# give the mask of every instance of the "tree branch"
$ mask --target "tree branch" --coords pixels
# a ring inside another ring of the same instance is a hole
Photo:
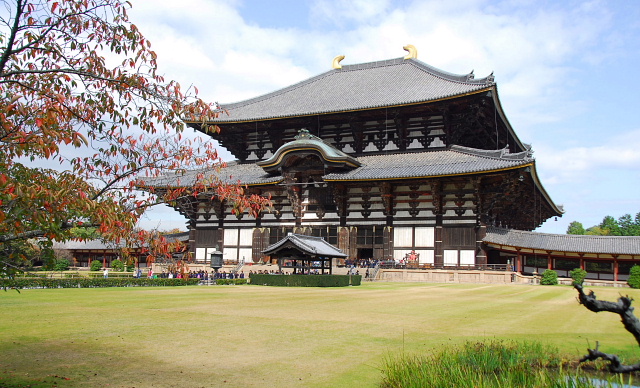
[[[11,32],[9,37],[5,51],[0,59],[0,73],[3,71],[12,53],[20,21],[21,16],[24,11],[23,9],[24,5],[21,0],[17,0],[16,9],[14,23],[13,27],[11,28]]]
[[[47,232],[42,230],[31,230],[22,233],[2,235],[0,235],[0,243],[4,243],[17,240],[24,240],[32,238],[44,237]],[[66,230],[75,227],[99,227],[99,224],[87,224],[77,225],[73,223],[64,222],[61,227],[62,230]]]
[[[634,314],[634,307],[631,306],[633,299],[627,296],[620,296],[617,302],[605,301],[597,300],[595,293],[591,291],[586,295],[581,284],[574,284],[574,288],[578,291],[578,297],[579,303],[583,305],[592,312],[611,312],[619,315],[626,330],[633,335],[640,346],[640,321]],[[604,353],[599,350],[599,343],[596,342],[596,349],[588,349],[588,354],[583,357],[579,362],[592,361],[602,359],[609,362],[609,370],[614,373],[628,373],[634,371],[640,371],[640,363],[632,365],[623,365],[617,355]]]

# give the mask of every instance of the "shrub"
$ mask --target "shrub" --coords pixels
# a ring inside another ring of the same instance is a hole
[[[256,285],[282,286],[295,287],[340,287],[352,285],[357,286],[361,284],[362,275],[278,275],[256,274],[252,274],[250,283]]]
[[[553,270],[548,269],[544,271],[542,275],[540,284],[545,285],[557,285],[558,283],[558,277],[557,272]]]
[[[630,273],[628,281],[628,285],[632,288],[636,288],[636,289],[640,288],[640,266],[636,265],[635,265],[630,269]]]
[[[0,279],[0,286],[4,288],[14,288],[18,289],[27,288],[87,288],[110,287],[159,286],[175,286],[198,285],[200,279],[167,279],[163,278],[155,279],[144,278],[138,279],[129,277],[115,278],[109,278],[105,279],[100,277],[90,278],[92,277],[82,277],[80,278],[28,278],[6,279]]]
[[[587,273],[588,272],[583,269],[579,268],[575,268],[569,272],[569,274],[573,280],[573,284],[579,284],[581,285],[586,277]]]
[[[216,284],[219,285],[239,285],[246,284],[248,283],[246,278],[239,278],[235,279],[216,279]]]
[[[93,271],[99,271],[102,267],[102,263],[98,260],[93,260],[90,265],[90,270]]]
[[[53,269],[55,271],[65,271],[69,269],[70,265],[69,261],[66,259],[57,259],[55,262]]]
[[[113,270],[121,272],[124,271],[125,266],[123,262],[119,259],[114,259],[116,260],[111,261],[111,267]]]

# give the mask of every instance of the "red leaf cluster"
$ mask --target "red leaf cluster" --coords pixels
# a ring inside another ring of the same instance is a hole
[[[158,73],[155,53],[148,42],[126,15],[130,2],[117,0],[64,0],[58,1],[15,0],[5,2],[7,17],[2,20],[5,33],[0,40],[0,242],[29,237],[69,238],[68,230],[74,226],[98,226],[101,233],[116,240],[130,235],[138,219],[147,207],[186,195],[196,195],[210,189],[219,197],[233,201],[238,211],[257,215],[268,203],[267,199],[244,195],[244,187],[200,180],[190,189],[173,189],[143,197],[137,192],[142,176],[157,176],[169,172],[182,176],[196,167],[205,170],[220,168],[221,164],[211,142],[185,140],[181,135],[185,120],[209,121],[218,115],[215,105],[199,99],[195,87],[184,91],[176,81],[167,81]],[[67,170],[33,167],[26,162],[44,159],[63,164]]]

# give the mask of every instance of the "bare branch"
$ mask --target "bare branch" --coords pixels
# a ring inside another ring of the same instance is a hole
[[[634,314],[634,308],[631,306],[633,299],[627,296],[620,296],[617,302],[605,301],[597,300],[595,293],[591,290],[586,295],[581,284],[574,284],[574,288],[578,291],[578,301],[589,310],[597,313],[602,311],[614,313],[619,315],[626,330],[633,335],[640,346],[640,321]],[[592,361],[602,359],[609,362],[609,371],[616,373],[627,373],[640,370],[640,363],[632,365],[623,365],[618,356],[602,352],[598,349],[600,344],[596,342],[596,349],[588,349],[588,354],[583,357],[579,362]]]

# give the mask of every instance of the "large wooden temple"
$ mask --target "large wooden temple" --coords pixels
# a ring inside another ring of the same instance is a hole
[[[263,250],[286,236],[289,232],[322,237],[345,252],[350,259],[401,259],[414,250],[419,265],[433,267],[483,267],[489,262],[482,244],[488,226],[531,231],[549,218],[562,215],[563,210],[552,201],[539,180],[531,147],[520,140],[509,123],[501,106],[493,75],[476,79],[474,74],[454,75],[418,61],[414,47],[407,47],[407,57],[360,64],[342,65],[338,56],[331,70],[280,90],[242,102],[221,105],[224,113],[212,123],[220,127],[220,133],[210,133],[197,121],[188,125],[213,137],[237,159],[220,172],[204,171],[231,182],[240,181],[249,192],[271,197],[274,205],[256,218],[232,213],[232,206],[204,192],[197,198],[183,198],[174,207],[187,218],[191,236],[191,249],[197,262],[208,262],[210,253],[219,248],[227,261],[265,261]],[[157,190],[178,184],[177,178],[168,176],[148,181]],[[188,185],[202,170],[180,177],[179,184]]]

